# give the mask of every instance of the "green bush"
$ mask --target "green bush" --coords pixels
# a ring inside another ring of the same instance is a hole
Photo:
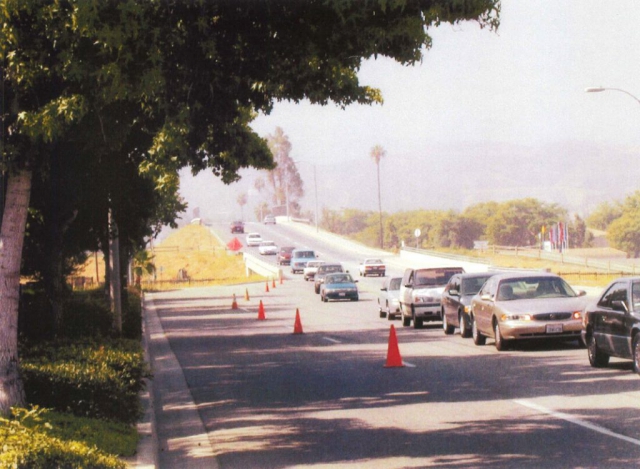
[[[139,399],[139,392],[144,388],[144,378],[151,376],[144,360],[142,351],[138,342],[129,340],[118,340],[101,343],[96,342],[54,343],[30,347],[26,347],[22,355],[21,369],[27,400],[32,404],[76,415],[132,423],[138,421],[142,411]]]
[[[37,409],[29,411],[22,409],[14,409],[14,419],[0,418],[0,446],[2,450],[0,454],[0,467],[39,469],[58,468],[68,468],[125,469],[127,465],[115,456],[107,454],[95,446],[89,446],[79,441],[71,440],[64,440],[51,435],[53,425],[40,419],[41,410]]]

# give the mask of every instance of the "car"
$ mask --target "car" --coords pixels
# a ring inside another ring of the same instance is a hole
[[[278,248],[274,241],[264,241],[259,244],[259,253],[262,255],[273,255],[277,254],[278,250]]]
[[[321,286],[324,281],[325,275],[332,273],[344,273],[345,271],[341,263],[326,263],[318,267],[317,271],[314,277],[314,290],[316,294],[320,293]]]
[[[493,272],[471,273],[463,273],[453,275],[444,289],[441,299],[441,315],[443,328],[445,335],[450,335],[454,333],[456,327],[460,328],[460,333],[463,338],[471,337],[470,305],[472,299],[480,290],[488,278],[489,278],[502,272],[494,271]]]
[[[276,224],[276,220],[274,216],[272,215],[268,215],[264,217],[263,222],[265,224],[271,224],[275,225]]]
[[[632,360],[634,373],[640,373],[640,277],[629,277],[627,278],[619,278],[609,283],[594,303],[586,307],[583,322],[583,337],[587,347],[588,358],[591,366],[599,368],[607,366],[611,356]]]
[[[259,246],[261,242],[262,243],[263,239],[259,233],[252,232],[254,233],[248,233],[246,236],[246,242],[247,246]]]
[[[471,304],[472,337],[476,345],[484,345],[487,338],[494,338],[497,351],[504,351],[517,340],[543,339],[566,340],[580,340],[583,323],[583,314],[587,301],[584,290],[576,293],[564,279],[557,275],[544,272],[529,272],[527,273],[510,273],[496,275],[488,279],[478,294],[473,297]]]
[[[321,301],[326,302],[330,300],[344,300],[359,301],[359,296],[358,289],[356,284],[358,280],[354,280],[349,273],[330,273],[325,276],[324,281],[321,287],[320,294]]]
[[[291,246],[286,246],[284,247],[280,247],[280,249],[277,255],[277,264],[280,265],[289,265],[291,261],[291,255],[295,248]]]
[[[385,276],[386,267],[382,260],[378,258],[367,258],[360,264],[359,269],[359,275],[365,277],[369,275]]]
[[[379,293],[378,300],[378,304],[379,314],[382,319],[386,317],[390,320],[395,319],[400,313],[400,307],[399,296],[402,277],[390,277],[385,279]]]
[[[233,221],[230,226],[231,233],[244,233],[244,222],[240,221]]]
[[[406,269],[404,273],[399,297],[401,314],[404,328],[410,326],[413,321],[413,328],[421,328],[424,321],[441,321],[441,298],[444,288],[452,276],[458,273],[464,273],[464,269],[460,267],[436,267],[432,268]]]
[[[290,264],[292,273],[302,272],[306,266],[308,261],[315,260],[317,256],[314,250],[308,249],[296,249],[292,251]]]
[[[316,272],[319,266],[326,262],[319,260],[312,260],[308,261],[306,266],[303,270],[303,277],[305,281],[313,280]]]

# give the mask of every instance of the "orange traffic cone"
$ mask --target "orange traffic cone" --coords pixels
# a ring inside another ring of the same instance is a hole
[[[234,292],[233,296],[232,309],[237,309],[238,307],[236,299],[236,296]]]
[[[250,298],[249,295],[248,289],[246,289],[245,292],[245,300],[248,301],[249,301]]]
[[[260,300],[259,307],[258,316],[258,320],[264,320],[266,319],[265,314],[265,312],[262,300]]]
[[[272,288],[276,288],[275,278],[273,278],[272,281]]]
[[[269,292],[269,287],[268,280],[265,285],[265,292]]]
[[[388,346],[387,359],[385,367],[404,367],[400,354],[396,334],[395,329],[392,324],[390,327],[390,334]]]
[[[294,330],[293,334],[303,334],[302,324],[301,323],[299,311],[300,310],[296,309],[296,316],[294,326]]]

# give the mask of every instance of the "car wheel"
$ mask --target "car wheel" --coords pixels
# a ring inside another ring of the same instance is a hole
[[[406,317],[404,313],[404,311],[401,307],[401,315],[402,323],[403,327],[409,327],[411,324],[411,319],[410,317]]]
[[[317,295],[320,291],[320,288],[316,285],[314,285],[314,290]]]
[[[592,367],[600,368],[606,366],[609,362],[610,356],[601,350],[598,346],[595,338],[592,333],[587,332],[587,349],[589,361]],[[635,354],[635,347],[634,352]],[[635,359],[634,362],[635,365]]]
[[[496,320],[494,323],[495,346],[498,351],[505,351],[508,347],[507,348],[508,343],[502,336],[500,330],[498,321]]]
[[[419,329],[423,327],[423,320],[415,317],[415,310],[413,304],[411,308],[412,310],[412,314],[413,328],[415,329]]]
[[[443,309],[441,312],[443,329],[445,335],[451,335],[455,332],[455,327],[449,324],[445,313]]]
[[[640,374],[640,333],[636,333],[634,337],[632,342],[633,352],[633,365],[635,373]]]
[[[387,316],[387,312],[384,310],[383,309],[380,303],[380,300],[378,300],[379,310],[379,314],[380,318],[385,318]]]
[[[471,337],[471,328],[469,324],[468,316],[462,312],[459,312],[460,335],[464,338],[468,338]]]
[[[354,296],[356,297],[351,298],[351,301],[359,301],[359,297],[358,296]]]
[[[480,332],[477,327],[477,324],[474,318],[472,318],[472,335],[475,346],[476,345],[480,346],[485,345],[486,341],[486,337],[480,333]]]

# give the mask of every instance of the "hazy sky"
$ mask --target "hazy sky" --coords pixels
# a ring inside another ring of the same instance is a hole
[[[425,55],[422,63],[413,67],[403,67],[387,59],[368,60],[359,73],[361,83],[380,88],[385,101],[383,105],[365,106],[356,105],[343,110],[331,105],[325,107],[302,104],[279,103],[269,116],[260,116],[252,126],[262,137],[273,133],[277,126],[282,128],[292,144],[292,157],[297,161],[307,192],[302,206],[312,210],[314,205],[313,163],[318,174],[329,175],[339,166],[360,165],[374,167],[368,154],[374,145],[381,144],[387,153],[381,164],[382,171],[417,177],[412,171],[412,161],[427,158],[436,151],[440,154],[468,149],[471,159],[481,164],[482,155],[491,148],[517,146],[539,156],[546,147],[578,144],[583,148],[607,148],[606,152],[640,152],[640,103],[621,92],[584,93],[586,87],[598,86],[620,88],[640,97],[640,0],[602,0],[502,0],[501,27],[496,33],[481,29],[474,23],[441,26],[431,30],[434,45]],[[203,211],[215,209],[222,218],[233,218],[240,213],[236,201],[238,194],[250,190],[250,201],[258,199],[251,189],[252,173],[248,171],[240,183],[225,187],[211,175],[183,176],[181,193],[190,203],[190,208],[200,206]],[[320,207],[340,208],[322,189],[324,185],[319,182]],[[394,212],[393,188],[383,187],[383,197]],[[556,155],[548,155],[547,166],[557,172]],[[353,208],[376,209],[378,201],[372,198],[371,206]],[[630,165],[638,166],[637,161],[629,161]],[[625,181],[630,187],[636,181]],[[500,199],[498,187],[495,199]]]

